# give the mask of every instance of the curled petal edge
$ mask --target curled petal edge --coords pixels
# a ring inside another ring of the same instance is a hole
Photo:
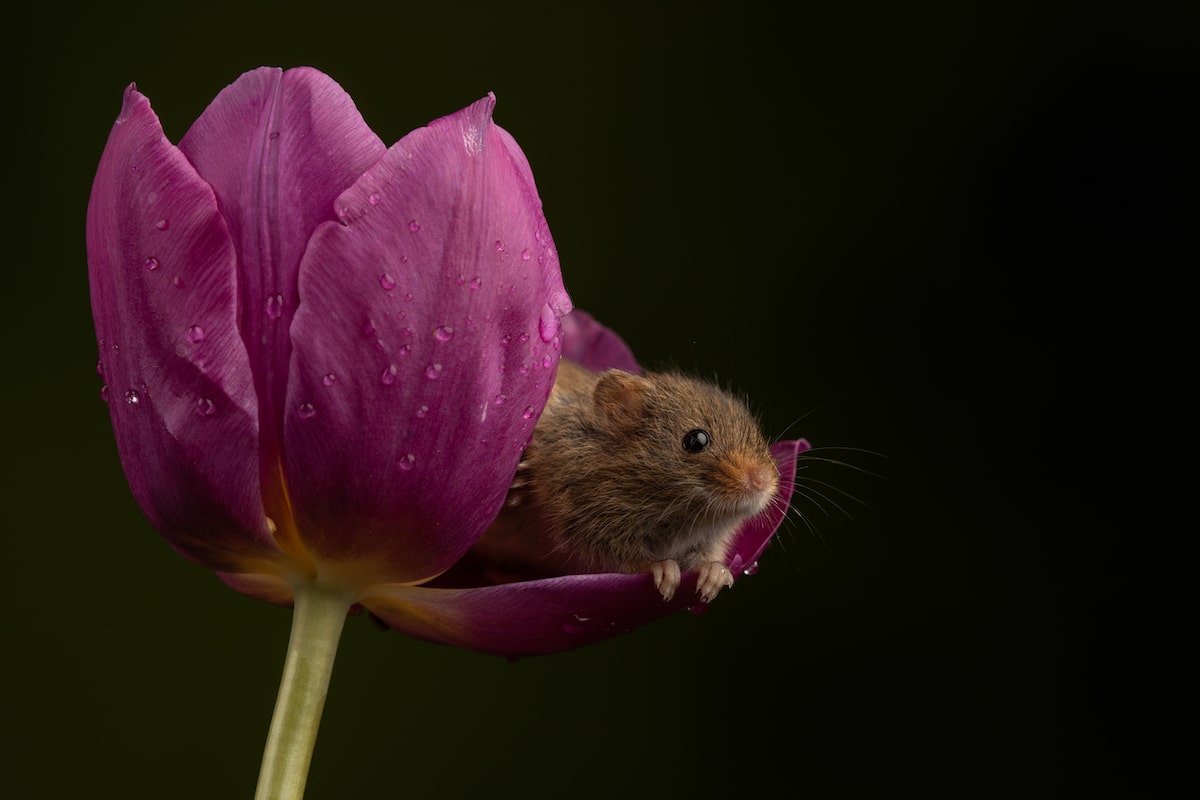
[[[476,588],[444,589],[385,584],[371,587],[360,598],[361,604],[391,627],[414,637],[487,653],[509,656],[545,654],[570,650],[615,636],[665,615],[700,603],[696,591],[697,573],[685,573],[674,599],[664,603],[649,574],[596,574],[574,575]],[[777,443],[771,450],[780,466],[781,482],[776,499],[766,511],[746,523],[736,540],[731,566],[735,582],[749,574],[785,518],[794,486],[797,456],[811,447],[805,439]]]

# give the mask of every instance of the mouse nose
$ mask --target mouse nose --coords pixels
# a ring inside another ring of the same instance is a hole
[[[749,489],[756,493],[773,492],[778,479],[778,470],[772,465],[758,464],[750,467],[746,472],[746,482]]]

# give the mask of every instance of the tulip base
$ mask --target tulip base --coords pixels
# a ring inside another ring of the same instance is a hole
[[[293,621],[283,673],[264,753],[255,796],[256,800],[298,800],[303,797],[309,767],[340,637],[353,598],[348,592],[316,583],[304,583],[295,588]]]

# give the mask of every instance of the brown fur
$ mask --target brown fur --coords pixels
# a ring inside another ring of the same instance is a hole
[[[566,360],[560,364],[555,386],[522,461],[502,513],[477,546],[477,553],[517,575],[545,575],[578,572],[654,572],[665,597],[675,589],[664,586],[655,565],[673,560],[683,571],[726,566],[729,544],[743,521],[764,509],[778,488],[778,472],[758,423],[743,402],[710,383],[673,373],[638,375],[612,370],[596,374]],[[688,453],[683,444],[686,433],[698,429],[711,433],[712,444],[700,453]]]

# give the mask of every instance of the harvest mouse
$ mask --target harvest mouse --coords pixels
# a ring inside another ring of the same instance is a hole
[[[733,581],[727,563],[729,546],[743,522],[767,508],[778,488],[779,472],[758,424],[746,405],[715,385],[675,373],[634,374],[614,369],[596,373],[565,359],[560,362],[556,382],[519,467],[501,514],[476,546],[476,552],[512,575],[552,575],[585,572],[650,572],[660,593],[667,601],[676,593],[683,571],[698,570],[697,591],[707,603]]]

